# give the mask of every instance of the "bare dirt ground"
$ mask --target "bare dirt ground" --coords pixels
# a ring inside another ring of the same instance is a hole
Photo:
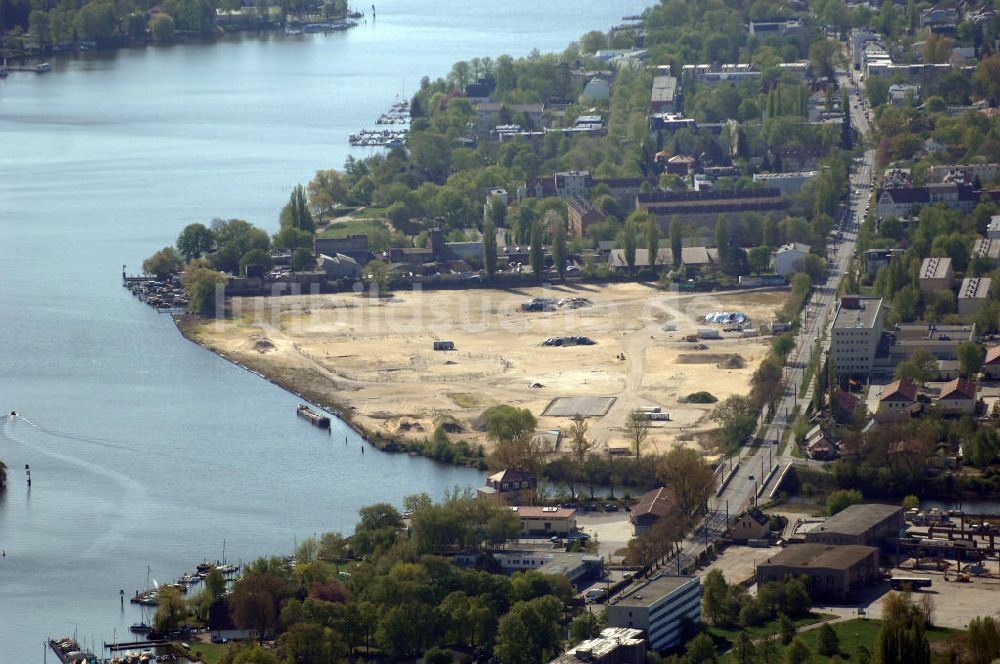
[[[367,431],[397,438],[430,436],[437,425],[446,423],[451,438],[486,444],[484,433],[476,430],[475,420],[489,405],[506,404],[529,408],[539,419],[539,430],[567,428],[569,418],[542,416],[551,399],[562,396],[616,397],[606,416],[589,418],[590,433],[602,447],[626,446],[623,424],[629,412],[638,407],[660,406],[672,421],[653,423],[647,450],[664,450],[677,442],[692,441],[714,425],[707,417],[713,405],[683,404],[679,399],[695,391],[708,391],[720,399],[749,390],[749,378],[767,353],[769,338],[742,338],[736,333],[722,333],[722,339],[688,343],[684,337],[708,326],[697,319],[711,311],[740,311],[750,316],[754,327],[769,322],[786,297],[784,292],[744,292],[725,294],[679,294],[638,284],[582,285],[505,290],[403,291],[381,299],[360,293],[233,299],[233,319],[189,323],[185,330],[199,343],[257,371],[284,387],[339,407]],[[588,299],[590,306],[526,313],[519,306],[533,297]],[[544,339],[571,335],[588,336],[596,344],[564,347],[542,346]],[[454,341],[455,351],[433,351],[434,340]],[[722,368],[722,363],[738,354],[742,368]]]

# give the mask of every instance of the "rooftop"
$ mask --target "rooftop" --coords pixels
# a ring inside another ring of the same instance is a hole
[[[987,350],[985,358],[985,365],[991,365],[1000,363],[1000,346],[995,346],[988,349]]]
[[[872,298],[851,296],[842,298],[837,310],[834,322],[834,328],[864,328],[868,329],[873,328],[883,302],[881,298]]]
[[[878,551],[874,547],[855,545],[828,545],[812,543],[803,543],[789,546],[759,565],[769,565],[826,569],[847,569],[869,557],[872,553]]]
[[[924,259],[921,266],[919,279],[946,279],[952,274],[952,261],[950,257],[929,257]]]
[[[916,400],[917,392],[917,385],[908,380],[903,379],[897,380],[883,388],[879,398],[880,401],[907,401],[912,402]]]
[[[992,259],[996,262],[1000,257],[1000,240],[996,239],[985,239],[981,238],[976,240],[973,251],[973,258],[983,258]],[[990,230],[996,231],[1000,231],[1000,221],[996,222],[991,222],[990,226]]]
[[[958,299],[985,299],[989,297],[991,288],[991,279],[988,277],[981,277],[977,278],[964,278],[958,293]]]
[[[550,519],[567,519],[573,517],[577,511],[573,508],[533,506],[514,506],[509,509],[515,512],[522,519],[534,518],[539,519],[545,518]]]
[[[896,325],[894,333],[896,345],[926,344],[930,342],[939,342],[947,344],[972,340],[975,333],[975,324],[961,325],[943,325],[923,323],[901,323]]]
[[[964,378],[958,378],[945,384],[941,389],[938,399],[952,399],[975,400],[976,397],[977,387],[975,383]]]
[[[670,492],[664,487],[660,487],[646,493],[635,506],[631,509],[631,518],[632,520],[641,515],[650,514],[660,517],[668,516],[673,506],[673,501]]]
[[[638,629],[628,628],[607,628],[602,631],[601,636],[583,641],[550,662],[550,664],[577,664],[582,661],[589,661],[598,660],[612,654],[618,647],[636,647],[644,644],[643,631]]]
[[[871,528],[901,512],[901,507],[892,505],[869,503],[852,505],[831,517],[823,524],[822,530],[829,533],[835,533],[849,535],[863,535]]]
[[[612,600],[612,604],[620,606],[641,607],[647,608],[664,597],[676,591],[696,578],[691,576],[660,576],[649,581],[630,591],[616,600]]]

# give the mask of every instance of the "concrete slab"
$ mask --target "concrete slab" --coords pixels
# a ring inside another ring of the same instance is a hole
[[[556,417],[573,417],[579,414],[585,417],[603,417],[615,402],[616,397],[557,397],[551,401],[542,415]]]

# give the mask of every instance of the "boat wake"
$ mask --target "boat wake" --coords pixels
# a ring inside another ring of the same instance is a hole
[[[90,436],[53,430],[38,424],[19,413],[13,413],[3,416],[0,420],[10,420],[22,421],[41,433],[56,438],[99,446],[104,448],[146,454],[166,458],[170,455],[153,450],[140,450],[125,441]]]

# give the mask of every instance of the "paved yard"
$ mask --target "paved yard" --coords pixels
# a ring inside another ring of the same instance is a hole
[[[606,561],[617,551],[626,547],[629,541],[633,536],[633,528],[626,511],[609,513],[597,512],[577,513],[577,526],[584,532],[598,539],[598,552]],[[620,559],[616,557],[614,561],[616,562]]]

